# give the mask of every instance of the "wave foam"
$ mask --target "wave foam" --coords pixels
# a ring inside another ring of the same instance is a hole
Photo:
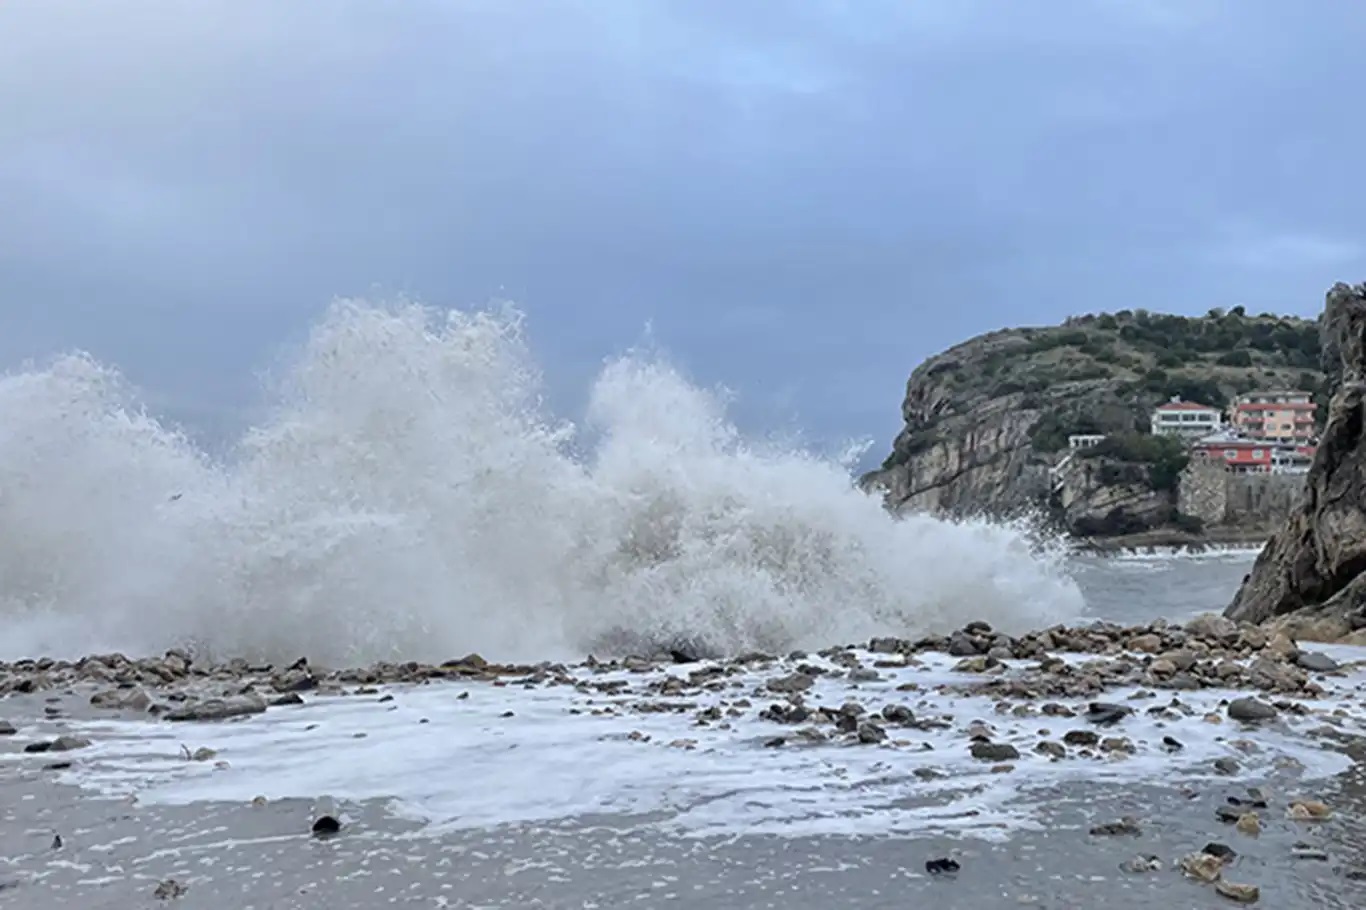
[[[507,660],[578,654],[612,640],[689,636],[722,651],[811,647],[878,634],[938,631],[978,618],[1009,629],[1065,620],[1081,612],[1081,594],[1062,570],[1062,547],[1041,546],[1020,526],[889,518],[878,502],[854,489],[846,466],[808,454],[746,441],[728,420],[721,396],[699,389],[660,360],[630,356],[608,363],[593,388],[588,420],[597,440],[585,455],[581,430],[544,413],[540,380],[516,310],[439,313],[417,304],[334,303],[283,375],[269,420],[245,434],[228,458],[214,459],[144,412],[116,372],[80,354],[0,379],[0,616],[6,627],[0,657],[114,649],[143,654],[186,643],[213,655],[340,664],[392,658],[436,660],[475,649]]]

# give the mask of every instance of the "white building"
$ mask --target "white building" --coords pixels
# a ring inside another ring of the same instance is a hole
[[[1153,435],[1177,436],[1193,440],[1208,436],[1220,432],[1224,426],[1223,417],[1219,408],[1192,402],[1183,402],[1178,397],[1169,402],[1156,408],[1151,416],[1151,431]]]
[[[1068,448],[1073,450],[1091,448],[1103,442],[1107,437],[1103,434],[1075,434],[1068,437]]]

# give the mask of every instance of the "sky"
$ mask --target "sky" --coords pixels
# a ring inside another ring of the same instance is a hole
[[[578,408],[603,360],[649,337],[701,383],[733,388],[741,421],[764,430],[800,427],[814,444],[868,436],[879,459],[896,433],[905,378],[924,357],[982,331],[1122,307],[1197,314],[1220,305],[1314,316],[1334,280],[1366,281],[1365,6],[1333,0],[524,0],[278,1],[0,0],[0,368],[78,348],[121,367],[160,410],[211,433],[242,423],[258,400],[258,376],[336,297],[402,293],[439,306],[474,306],[510,298],[526,310],[532,341],[561,407]]]

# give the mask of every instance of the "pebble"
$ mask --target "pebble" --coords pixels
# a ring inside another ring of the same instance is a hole
[[[1290,819],[1300,821],[1319,821],[1329,819],[1332,815],[1332,810],[1325,803],[1315,800],[1295,800],[1290,803],[1287,810],[1287,814]]]
[[[0,720],[0,736],[6,736],[15,735],[17,732],[17,728],[11,723],[6,721]]]
[[[1260,892],[1258,886],[1236,883],[1220,880],[1215,885],[1216,892],[1226,898],[1241,903],[1256,903],[1260,897]]]

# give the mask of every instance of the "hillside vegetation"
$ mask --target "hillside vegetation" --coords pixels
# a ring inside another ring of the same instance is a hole
[[[1064,447],[1070,434],[1147,432],[1150,409],[1173,397],[1223,408],[1233,396],[1259,389],[1297,388],[1323,396],[1324,376],[1320,368],[1321,342],[1316,321],[1269,315],[1249,316],[1238,307],[1227,312],[1216,310],[1201,318],[1132,311],[1076,317],[1057,327],[1009,329],[974,339],[928,361],[921,369],[950,389],[954,403],[935,417],[947,417],[983,400],[1020,395],[1020,407],[1044,410],[1031,432],[1031,443],[1038,452],[1055,452]],[[1099,383],[1118,400],[1059,412],[1045,407],[1056,394]],[[893,450],[883,467],[893,466],[908,453],[933,441],[936,418],[920,422],[907,448]]]
[[[976,337],[927,360],[910,375],[903,407],[904,426],[883,466],[863,481],[884,489],[890,506],[942,512],[1004,514],[1045,505],[1057,496],[1047,471],[1057,462],[1070,434],[1095,433],[1113,437],[1104,448],[1085,457],[1095,463],[1086,483],[1110,489],[1103,498],[1117,525],[1169,523],[1179,519],[1172,505],[1177,476],[1185,463],[1185,452],[1147,437],[1152,408],[1175,397],[1222,408],[1236,395],[1250,391],[1295,388],[1311,392],[1327,411],[1318,322],[1269,314],[1251,315],[1238,308],[1192,318],[1137,310],[1075,317],[1060,326],[1008,329]],[[1073,492],[1067,523],[1098,520],[1086,505],[1100,506],[1090,490]],[[1142,521],[1119,514],[1141,507]]]

